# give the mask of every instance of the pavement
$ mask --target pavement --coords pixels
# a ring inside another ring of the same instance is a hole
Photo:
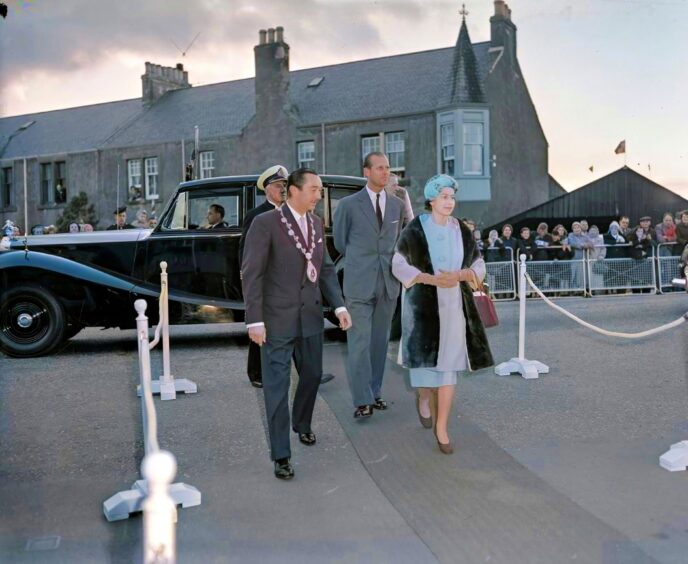
[[[177,534],[178,562],[462,562],[555,563],[568,561],[598,563],[685,563],[688,552],[688,472],[671,473],[659,468],[658,457],[677,441],[688,440],[688,323],[660,336],[632,341],[603,337],[573,323],[540,301],[528,301],[526,357],[549,365],[550,373],[535,380],[497,376],[487,369],[460,378],[450,433],[457,446],[454,456],[441,455],[430,432],[419,425],[405,371],[393,362],[398,344],[391,344],[384,391],[391,408],[363,422],[354,421],[344,369],[346,346],[329,330],[324,353],[325,371],[337,374],[335,380],[323,386],[316,405],[314,427],[319,442],[311,448],[292,440],[296,478],[286,483],[273,478],[266,437],[262,392],[251,387],[245,375],[247,335],[242,324],[172,327],[172,370],[175,377],[195,380],[199,393],[164,402],[156,399],[160,446],[174,453],[178,463],[177,481],[195,486],[204,496],[201,506],[178,510]],[[143,452],[140,404],[134,392],[138,381],[135,331],[87,329],[52,357],[0,360],[0,562],[131,562],[140,561],[142,516],[109,524],[102,515],[102,502],[137,481]],[[592,323],[614,331],[640,331],[675,320],[688,310],[688,296],[681,293],[659,296],[644,295],[559,299],[558,303]],[[487,332],[497,362],[517,355],[518,303],[501,301],[497,306],[501,324]],[[161,371],[161,352],[153,350],[153,373]]]

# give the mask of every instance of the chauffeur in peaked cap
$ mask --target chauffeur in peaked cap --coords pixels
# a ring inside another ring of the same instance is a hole
[[[107,229],[108,230],[133,229],[134,227],[130,224],[127,223],[126,218],[127,217],[126,213],[127,207],[125,206],[120,206],[115,209],[113,213],[114,217],[114,224],[110,225]]]

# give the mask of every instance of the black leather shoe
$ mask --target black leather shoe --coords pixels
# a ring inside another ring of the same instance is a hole
[[[375,403],[371,406],[375,409],[380,410],[384,410],[388,409],[388,405],[387,402],[380,398],[375,398]]]
[[[357,408],[354,413],[354,418],[356,419],[365,418],[370,418],[373,414],[373,405],[362,405]]]
[[[298,433],[299,439],[302,444],[309,446],[316,444],[316,436],[315,434],[311,432],[312,433]]]
[[[263,388],[263,384],[262,381],[256,380],[250,380],[251,385],[256,388]]]
[[[320,384],[324,384],[331,381],[335,378],[335,375],[330,373],[324,373],[321,375],[321,379]]]
[[[282,458],[274,461],[274,473],[278,479],[287,480],[294,478],[294,470],[291,464],[289,458]]]

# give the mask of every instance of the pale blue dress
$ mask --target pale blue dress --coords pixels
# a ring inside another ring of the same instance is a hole
[[[413,387],[426,387],[431,388],[456,384],[458,373],[469,369],[466,342],[466,326],[460,285],[453,288],[437,288],[440,323],[440,337],[437,366],[430,368],[410,368],[410,382]],[[457,221],[452,217],[445,227],[435,223],[431,214],[424,214],[419,217],[428,243],[430,256],[434,272],[460,270],[464,259],[462,235]],[[393,262],[393,273],[407,288],[420,271],[408,264],[404,257],[396,252]],[[480,278],[484,277],[484,262],[480,259],[471,265]]]

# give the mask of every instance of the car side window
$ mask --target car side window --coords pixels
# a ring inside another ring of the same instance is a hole
[[[240,222],[240,213],[242,209],[243,190],[239,188],[208,191],[204,190],[197,193],[190,193],[188,229],[225,229],[238,227]]]
[[[357,192],[360,189],[357,187],[338,187],[334,186],[329,189],[330,213],[330,217],[334,217],[335,212],[340,200],[345,197],[349,196]]]

